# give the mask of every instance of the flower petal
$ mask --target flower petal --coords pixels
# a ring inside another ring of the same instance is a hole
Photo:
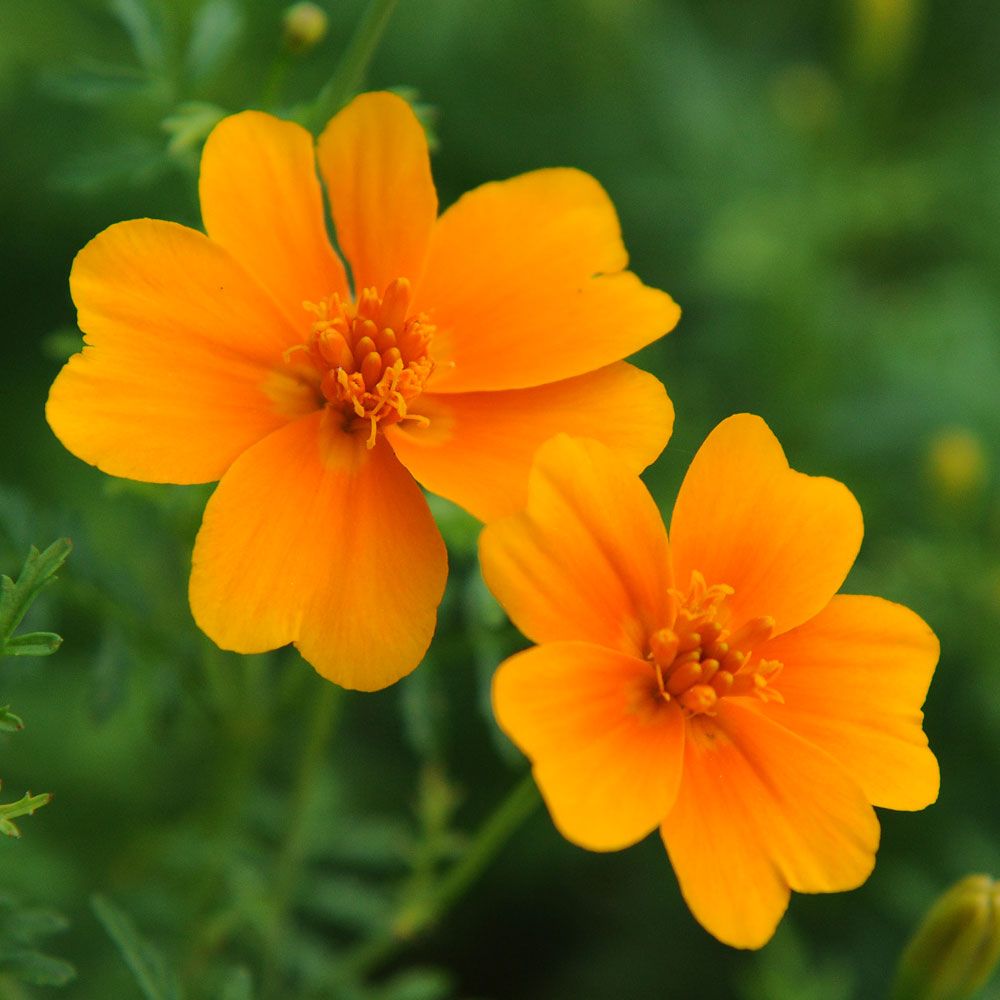
[[[778,441],[762,419],[742,413],[721,422],[698,450],[681,487],[672,517],[670,538],[678,586],[686,588],[692,571],[700,571],[709,584],[727,584],[736,590],[729,600],[734,628],[756,616],[771,616],[777,621],[776,632],[785,631],[809,619],[825,606],[843,582],[857,554],[864,529],[859,506],[847,487],[832,479],[808,476],[790,469]]]
[[[921,710],[938,657],[939,647],[934,633],[917,615],[904,607],[876,597],[838,595],[817,617],[761,647],[761,656],[780,660],[785,665],[775,684],[786,704],[773,704],[769,711],[775,720],[831,754],[848,770],[874,805],[897,809],[922,809],[937,798],[940,772],[923,731]]]
[[[581,642],[564,642],[532,648],[503,662],[494,678],[493,703],[499,725],[534,763],[534,774],[556,826],[567,839],[590,850],[617,850],[637,842],[656,828],[670,808],[677,793],[683,756],[684,720],[676,705],[659,702],[651,665],[636,658]]]
[[[438,329],[431,347],[438,364],[432,383],[434,392],[462,392],[523,388],[573,377],[620,360],[666,333],[676,324],[681,311],[666,293],[644,286],[634,274],[622,271],[628,262],[614,206],[599,184],[590,176],[574,169],[548,169],[481,186],[463,196],[443,214],[435,227],[425,279],[415,305],[427,311]]]
[[[71,452],[113,475],[155,482],[192,483],[216,480],[242,451],[284,423],[309,402],[297,396],[297,384],[278,375],[283,351],[296,335],[275,305],[227,252],[196,231],[168,222],[137,220],[111,226],[86,245],[74,262],[70,283],[87,346],[64,367],[50,393],[46,416],[55,433]]]
[[[457,502],[484,522],[523,509],[527,498],[528,474],[536,449],[559,430],[598,440],[610,447],[635,474],[656,459],[669,438],[673,423],[673,408],[659,379],[621,361],[595,372],[536,388],[485,393],[423,395],[411,410],[431,420],[427,427],[405,423],[392,426],[387,433],[399,459],[428,490]]]
[[[804,892],[831,892],[855,888],[870,875],[879,839],[879,822],[859,787],[832,757],[755,710],[723,699],[717,717],[700,716],[689,720],[682,782],[676,803],[662,826],[662,834],[685,899],[697,920],[720,940],[735,947],[758,948],[770,939],[787,905],[789,888]]]
[[[335,292],[346,294],[348,288],[342,263],[331,248],[326,232],[322,194],[316,171],[312,136],[300,126],[257,111],[246,111],[223,119],[209,135],[203,152],[199,185],[203,220],[210,239],[226,248],[288,313],[293,322],[301,325],[304,340],[312,319],[302,308],[303,301],[317,302]]]
[[[363,435],[345,434],[330,411],[318,411],[275,432],[240,458],[224,477],[208,505],[194,551],[190,593],[192,611],[199,626],[220,646],[240,652],[261,652],[292,641],[319,673],[345,687],[372,691],[393,683],[417,666],[430,642],[447,572],[444,547],[419,488],[382,439],[369,451]]]
[[[318,159],[330,200],[338,242],[351,266],[355,291],[375,286],[381,293],[394,278],[403,277],[416,284],[423,273],[432,228],[437,214],[437,197],[432,178],[425,132],[408,103],[392,93],[379,92],[359,95],[330,121],[318,142]]]
[[[521,631],[535,642],[581,640],[645,658],[647,635],[671,619],[671,579],[666,534],[655,503],[633,470],[599,442],[558,435],[539,448],[529,479],[526,511],[490,524],[480,536],[480,560],[485,581]]]

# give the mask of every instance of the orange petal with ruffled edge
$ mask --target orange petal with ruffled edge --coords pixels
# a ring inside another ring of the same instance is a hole
[[[633,471],[601,443],[560,434],[539,448],[529,477],[527,506],[523,512],[494,522],[483,529],[479,549],[484,580],[520,630],[535,642],[582,640],[641,657],[646,655],[646,640],[650,632],[672,619],[671,579],[666,534],[656,504]]]
[[[655,829],[670,808],[677,793],[683,756],[684,722],[678,706],[660,701],[651,665],[636,658],[582,642],[550,643],[512,656],[499,667],[493,682],[493,705],[499,725],[533,762],[534,775],[556,825],[566,838],[590,850],[617,850],[637,842]]]
[[[246,653],[264,651],[292,642],[321,675],[345,687],[370,691],[386,687],[416,667],[430,643],[447,572],[445,549],[421,492],[383,440],[368,450],[365,434],[344,434],[336,414],[320,410],[279,430],[248,451],[230,468],[208,504],[194,550],[190,592],[192,612],[198,624],[220,647]]]
[[[348,290],[343,266],[327,238],[322,193],[317,175],[312,135],[300,126],[257,111],[247,111],[223,119],[209,135],[202,155],[199,187],[203,219],[208,236],[232,254],[301,328],[304,340],[313,318],[301,308],[303,301],[317,302],[335,292],[345,296]]]
[[[417,293],[416,307],[427,311],[437,328],[431,350],[438,365],[428,388],[436,392],[466,392],[530,387],[576,376],[624,358],[674,328],[681,311],[666,293],[643,285],[635,275],[624,270],[627,259],[614,206],[597,181],[577,169],[547,169],[484,185],[464,195],[442,215],[434,230],[425,278]]]
[[[318,159],[330,202],[338,242],[350,265],[356,292],[371,286],[382,292],[392,280],[402,277],[416,285],[423,273],[431,232],[437,213],[437,197],[432,178],[425,132],[408,103],[395,94],[374,91],[358,96],[331,120],[318,140]]]
[[[874,805],[900,810],[922,809],[937,799],[940,771],[922,728],[921,710],[939,654],[937,637],[920,617],[904,607],[876,597],[837,595],[829,606],[808,622],[760,647],[760,656],[780,660],[784,666],[775,684],[786,703],[768,705],[772,718],[834,756],[856,780]]]
[[[854,497],[844,485],[832,479],[805,475],[790,469],[779,442],[762,419],[747,413],[727,418],[712,431],[695,456],[680,489],[672,517],[670,535],[677,585],[686,587],[693,571],[702,573],[709,585],[726,584],[736,591],[728,601],[732,628],[758,616],[773,616],[779,633],[807,621],[825,606],[843,582],[859,550],[863,531],[862,514]]]
[[[226,251],[199,232],[169,222],[138,220],[114,225],[90,241],[75,258],[70,283],[87,346],[67,363],[51,388],[46,418],[68,450],[112,475],[153,482],[192,483],[216,481],[242,451],[315,403],[299,384],[282,375],[282,351],[298,337],[271,299]]]
[[[594,372],[532,389],[485,393],[422,395],[410,411],[428,417],[427,426],[405,423],[389,428],[387,434],[399,459],[428,490],[458,503],[478,518],[487,522],[525,507],[529,469],[537,449],[543,442],[560,431],[595,439],[612,448],[623,463],[636,474],[657,458],[669,438],[673,423],[673,409],[660,380],[624,362]]]
[[[683,777],[675,805],[662,826],[662,834],[685,899],[697,920],[718,939],[737,948],[759,948],[769,940],[787,906],[790,889],[803,892],[834,892],[858,887],[872,871],[879,839],[879,824],[861,789],[831,756],[753,709],[723,701],[715,718],[703,716],[688,721]]]

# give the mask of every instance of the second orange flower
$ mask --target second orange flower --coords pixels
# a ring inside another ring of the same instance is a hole
[[[558,435],[538,451],[525,511],[496,521],[483,531],[480,549],[485,580],[525,635],[540,645],[507,659],[494,677],[494,707],[501,727],[532,761],[534,774],[558,828],[571,841],[596,851],[624,848],[659,828],[686,902],[702,925],[727,944],[755,949],[771,938],[793,891],[830,892],[858,887],[872,871],[880,828],[872,806],[921,810],[938,796],[938,767],[922,729],[921,707],[937,660],[938,641],[923,620],[904,607],[875,597],[837,594],[862,542],[862,515],[850,491],[835,481],[791,470],[778,442],[761,419],[745,414],[729,418],[715,429],[693,459],[672,512],[669,540],[655,504],[639,479],[600,443]]]

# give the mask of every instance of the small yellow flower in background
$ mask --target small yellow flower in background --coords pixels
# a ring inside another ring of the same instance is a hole
[[[328,28],[328,16],[321,6],[306,0],[293,4],[285,10],[282,17],[283,39],[287,50],[295,54],[301,54],[313,48],[321,42],[326,35]]]
[[[862,537],[862,512],[841,483],[794,472],[764,421],[742,414],[720,423],[699,450],[680,489],[668,536],[654,502],[639,479],[602,444],[559,435],[538,450],[525,511],[487,526],[479,548],[485,579],[521,631],[539,645],[506,660],[494,677],[494,708],[501,727],[526,754],[555,823],[567,839],[592,850],[616,850],[635,843],[659,827],[685,899],[701,925],[726,944],[755,949],[770,940],[792,891],[833,892],[861,885],[873,868],[880,828],[872,807],[922,809],[938,796],[938,768],[922,729],[921,707],[939,654],[937,640],[925,623],[906,608],[875,597],[836,595],[856,556]]]
[[[472,190],[439,218],[424,132],[406,102],[390,93],[362,94],[331,120],[318,142],[318,163],[353,286],[328,239],[312,137],[297,125],[252,110],[224,119],[206,140],[199,190],[206,234],[173,223],[144,219],[114,225],[89,242],[74,262],[70,285],[87,346],[66,365],[52,388],[46,416],[67,449],[110,474],[146,481],[184,484],[221,481],[207,507],[194,552],[190,596],[194,619],[219,646],[250,654],[293,642],[320,673],[344,686],[372,690],[388,685],[414,668],[429,645],[446,576],[446,552],[416,481],[486,519],[523,505],[531,459],[538,445],[560,429],[602,439],[636,472],[656,458],[669,437],[673,410],[659,381],[619,360],[670,330],[680,314],[671,298],[628,273],[616,213],[603,189],[590,176],[571,169],[542,170]]]
[[[928,444],[925,461],[925,466],[930,483],[937,497],[946,504],[960,507],[980,495],[989,475],[989,456],[981,438],[971,429],[963,427],[947,427],[939,430],[932,436]]]

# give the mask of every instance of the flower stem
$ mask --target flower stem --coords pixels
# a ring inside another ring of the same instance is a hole
[[[287,76],[290,62],[288,54],[283,51],[276,55],[269,71],[263,88],[261,92],[260,103],[261,107],[267,111],[272,112],[280,105],[282,93]]]
[[[401,947],[438,921],[483,872],[512,835],[532,813],[540,800],[533,777],[530,773],[514,787],[477,831],[464,854],[427,893],[404,902],[386,934],[362,944],[348,964],[354,976],[363,977],[385,962]]]
[[[362,84],[366,73],[398,0],[371,0],[368,7],[334,73],[324,86],[309,110],[307,125],[318,132],[333,115],[343,107]]]
[[[274,874],[271,918],[265,933],[262,964],[262,998],[275,994],[280,979],[279,958],[283,942],[286,936],[293,906],[308,848],[309,816],[324,758],[340,707],[342,690],[332,683],[324,681],[315,699],[313,710],[294,781],[283,842],[276,861]]]

